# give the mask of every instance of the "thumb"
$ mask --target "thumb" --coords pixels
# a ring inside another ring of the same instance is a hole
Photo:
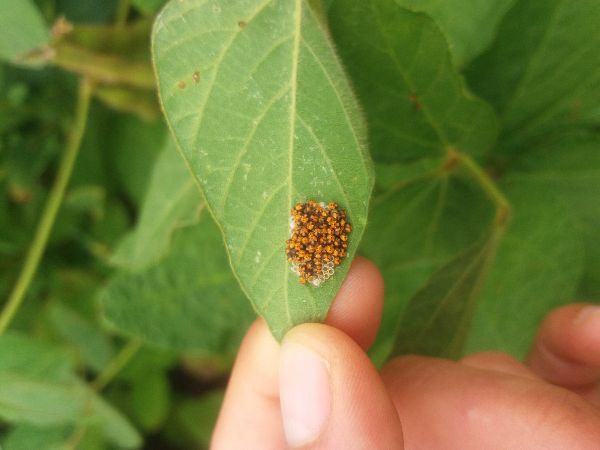
[[[369,448],[386,449],[403,449],[402,429],[396,410],[376,369],[362,349],[346,334],[330,326],[319,324],[304,324],[293,329],[286,336],[281,347],[279,376],[281,411],[286,438],[290,448],[323,448],[365,449]]]

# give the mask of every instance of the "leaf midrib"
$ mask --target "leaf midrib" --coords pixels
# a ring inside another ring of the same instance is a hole
[[[291,208],[293,197],[293,170],[294,144],[296,121],[296,116],[298,81],[298,65],[301,36],[302,14],[302,0],[295,0],[293,43],[292,54],[292,67],[290,79],[290,115],[289,138],[288,145],[289,149],[288,156],[288,208]],[[284,298],[286,317],[291,326],[293,322],[291,316],[289,300],[289,269],[287,264],[283,264],[284,276]]]

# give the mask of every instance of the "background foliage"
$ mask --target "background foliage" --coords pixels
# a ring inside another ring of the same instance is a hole
[[[290,204],[311,196],[339,201],[355,223],[351,250],[375,260],[386,278],[386,302],[381,331],[370,355],[378,364],[395,354],[412,352],[453,357],[472,351],[496,348],[523,357],[540,319],[552,307],[576,300],[600,301],[600,1],[520,0],[411,1],[407,0],[306,0],[172,1],[156,20],[164,0],[2,0],[0,6],[0,294],[4,304],[0,314],[0,442],[3,449],[207,448],[229,369],[243,335],[258,309],[279,337],[296,322],[323,318],[350,262],[346,261],[331,283],[318,290],[298,286],[288,270],[283,250]]]

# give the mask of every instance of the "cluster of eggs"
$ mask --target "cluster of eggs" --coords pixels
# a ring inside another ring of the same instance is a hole
[[[298,203],[292,208],[290,222],[291,236],[286,243],[286,253],[288,260],[292,265],[292,271],[298,275],[301,284],[310,283],[317,286],[334,275],[335,269],[347,254],[348,238],[352,230],[351,224],[347,221],[346,212],[333,202],[327,204],[310,200],[303,203]]]

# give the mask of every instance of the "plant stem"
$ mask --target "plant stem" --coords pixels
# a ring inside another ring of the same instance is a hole
[[[451,149],[448,152],[449,160],[456,160],[477,182],[496,207],[496,225],[504,227],[510,218],[511,208],[510,203],[485,171],[474,161],[468,156]]]
[[[98,392],[101,391],[106,385],[110,383],[115,376],[121,371],[138,351],[141,348],[142,344],[141,340],[133,337],[110,362],[92,383],[91,388]]]
[[[61,160],[57,175],[47,200],[40,220],[37,227],[23,266],[15,285],[0,315],[0,336],[7,329],[19,308],[35,274],[44,251],[51,231],[66,190],[85,130],[93,87],[89,80],[82,78],[80,83],[74,122],[67,140],[67,146]]]
[[[131,0],[119,0],[115,16],[115,25],[117,28],[121,28],[125,26],[129,12]]]
[[[52,63],[64,70],[86,77],[104,84],[118,84],[143,89],[152,90],[156,88],[156,82],[151,64],[139,61],[131,61],[119,56],[108,54],[104,54],[76,45],[66,42],[60,42],[54,48],[55,52]]]

